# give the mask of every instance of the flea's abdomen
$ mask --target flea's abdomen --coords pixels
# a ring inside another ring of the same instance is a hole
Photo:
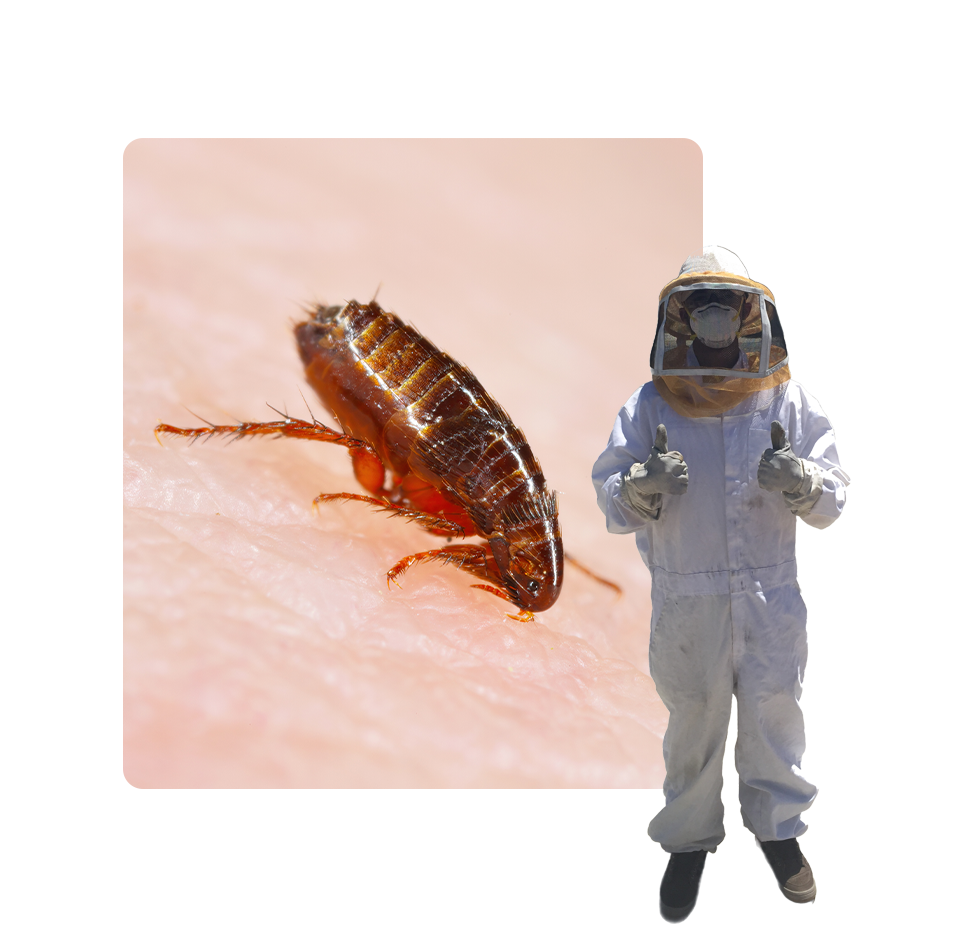
[[[484,503],[491,513],[522,496],[532,496],[545,490],[543,474],[524,437],[473,374],[392,313],[385,312],[374,302],[364,307],[353,301],[344,306],[318,307],[309,319],[295,330],[308,381],[347,433],[370,443],[392,471],[402,477],[411,471],[444,490],[460,486],[466,499]],[[421,444],[429,451],[444,451],[444,470],[434,470],[430,459],[417,456]]]

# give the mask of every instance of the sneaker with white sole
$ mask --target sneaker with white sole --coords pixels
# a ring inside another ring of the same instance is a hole
[[[813,901],[816,895],[816,886],[811,868],[801,851],[796,838],[777,841],[758,841],[776,877],[781,890],[785,897],[794,902],[801,903]]]

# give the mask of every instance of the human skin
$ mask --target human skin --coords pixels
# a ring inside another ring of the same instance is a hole
[[[649,580],[630,536],[608,536],[588,477],[622,403],[647,379],[657,293],[698,245],[716,241],[772,258],[801,288],[801,357],[823,381],[841,449],[865,472],[907,471],[905,452],[892,441],[922,418],[938,436],[954,435],[958,411],[917,392],[865,416],[865,400],[876,398],[879,361],[902,359],[933,271],[970,232],[974,210],[974,142],[810,141],[485,142],[343,141],[135,141],[124,154],[123,436],[124,496],[123,790],[129,796],[218,795],[629,795],[655,804],[662,788],[661,736],[667,720],[648,673]],[[393,561],[438,542],[417,528],[378,517],[356,504],[309,509],[320,491],[358,491],[343,451],[289,440],[197,445],[151,435],[157,421],[198,426],[199,419],[273,418],[265,402],[303,415],[303,377],[290,330],[303,302],[369,298],[382,281],[379,301],[472,368],[525,432],[559,500],[566,549],[624,588],[622,601],[568,567],[560,601],[528,626],[507,620],[503,602],[468,587],[468,575],[438,567],[413,568],[389,595],[382,576]],[[975,322],[966,304],[941,307],[942,333],[968,344]],[[971,471],[976,442],[968,436],[943,455],[939,470]],[[942,372],[944,397],[962,397],[968,370]],[[724,153],[725,183],[702,185],[720,148]],[[954,266],[966,280],[973,254],[957,251]]]
[[[668,719],[646,668],[649,606],[647,574],[630,539],[607,536],[588,476],[618,407],[581,399],[581,367],[593,349],[571,320],[554,326],[552,307],[510,298],[481,271],[473,288],[412,271],[411,240],[406,233],[396,271],[383,262],[365,263],[350,276],[315,281],[318,267],[341,268],[343,245],[315,253],[318,217],[303,216],[303,199],[316,184],[282,195],[283,175],[238,148],[146,144],[129,159],[124,279],[123,792],[128,797],[188,796],[651,795],[662,785],[661,737]],[[450,567],[414,567],[389,591],[384,572],[400,558],[442,543],[416,526],[373,514],[359,503],[311,505],[319,492],[359,491],[344,449],[312,442],[264,438],[191,444],[180,438],[153,438],[157,420],[179,425],[278,418],[265,403],[305,416],[304,396],[320,420],[336,426],[305,383],[290,326],[303,317],[297,301],[369,299],[381,274],[386,282],[377,299],[469,366],[525,432],[551,486],[558,490],[566,550],[624,588],[622,598],[568,566],[558,604],[528,624],[510,620],[511,605],[469,586],[477,580]],[[371,179],[358,182],[348,168],[343,182],[360,187],[352,215],[370,200]],[[361,251],[397,253],[367,229]],[[459,226],[449,210],[428,218],[428,225]],[[472,259],[463,243],[455,262]]]

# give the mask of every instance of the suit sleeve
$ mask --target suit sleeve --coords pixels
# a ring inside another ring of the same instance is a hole
[[[622,478],[634,464],[648,460],[654,441],[650,428],[653,405],[649,397],[648,384],[633,395],[619,412],[606,448],[595,463],[592,472],[592,479],[597,495],[598,505],[606,517],[608,532],[619,534],[633,533],[643,528],[650,521],[629,507],[621,495]]]
[[[846,488],[850,482],[850,476],[841,468],[834,431],[828,419],[821,411],[816,401],[798,386],[800,397],[794,408],[791,421],[791,449],[802,459],[815,465],[821,475],[821,493],[813,504],[805,504],[797,514],[807,524],[816,528],[826,528],[840,516],[846,501]]]

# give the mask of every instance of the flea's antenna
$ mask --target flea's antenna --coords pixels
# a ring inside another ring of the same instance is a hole
[[[375,302],[379,293],[379,292],[382,287],[382,282],[379,282],[376,290],[370,302]]]

